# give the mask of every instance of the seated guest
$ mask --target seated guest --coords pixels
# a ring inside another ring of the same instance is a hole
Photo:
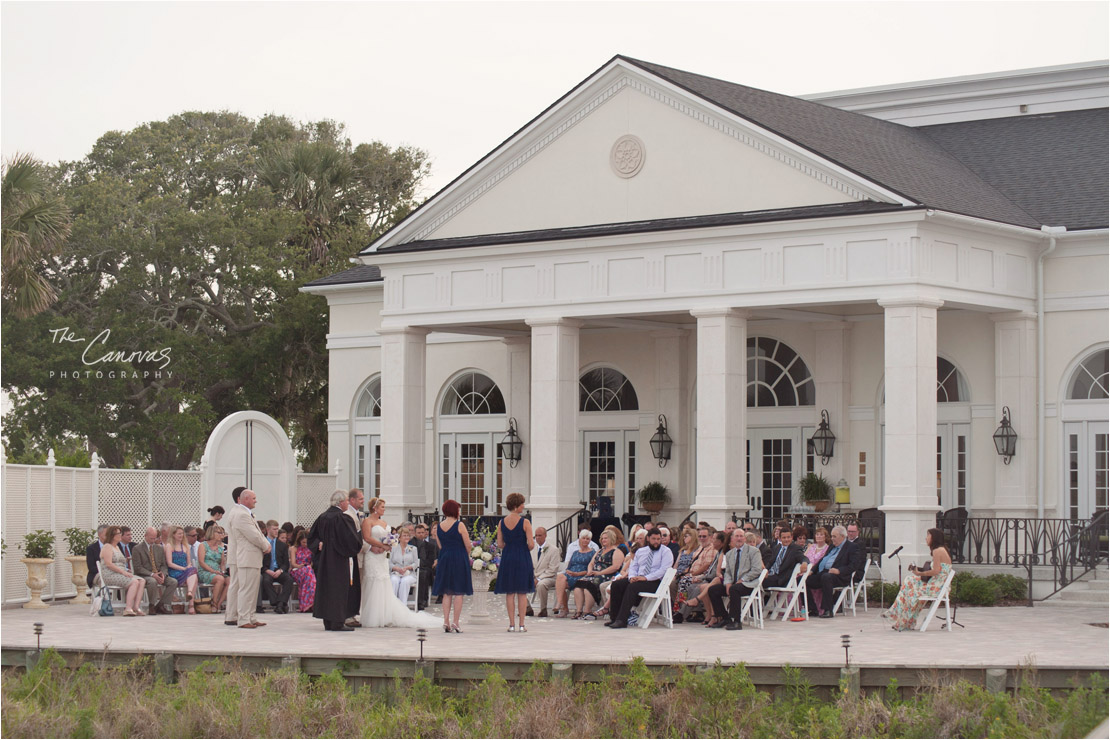
[[[574,589],[577,579],[583,577],[586,573],[594,553],[598,548],[592,541],[592,532],[587,529],[581,529],[576,547],[568,547],[568,551],[565,561],[566,566],[564,572],[558,575],[556,581],[556,607],[554,616],[564,618],[568,616],[568,603],[570,592]]]
[[[417,583],[419,566],[419,554],[415,545],[411,543],[413,531],[413,526],[406,523],[399,528],[399,541],[392,545],[390,555],[390,577],[394,592],[398,599],[403,603],[407,604],[408,594]]]
[[[625,555],[629,554],[630,548],[624,537],[623,533],[619,527],[612,525],[607,525],[603,531],[611,534],[615,547]]]
[[[662,535],[662,545],[671,549],[673,556],[677,557],[679,550],[679,543],[672,541],[671,531],[666,527],[660,525],[659,529]]]
[[[799,524],[794,526],[792,532],[794,543],[804,551],[807,547],[808,531],[804,525]]]
[[[764,563],[764,567],[768,567],[771,553],[771,547],[763,538],[762,531],[755,526],[753,522],[744,522],[741,528],[746,533],[752,533],[756,535],[757,545]]]
[[[638,604],[642,593],[656,591],[665,573],[673,565],[673,556],[670,550],[661,546],[661,534],[656,530],[649,533],[647,537],[647,546],[639,549],[634,556],[627,578],[614,581],[610,593],[613,606],[612,620],[605,625],[617,629],[627,627],[631,609]]]
[[[735,520],[730,518],[726,523],[722,531],[725,533],[727,542],[730,542],[729,547],[731,550],[732,534],[733,531],[740,528]]]
[[[286,537],[286,542],[289,543],[289,537],[293,534],[295,530],[295,526],[290,522],[286,522],[280,526],[281,531],[285,533]]]
[[[316,585],[316,575],[312,567],[312,554],[307,543],[307,534],[302,528],[300,532],[296,534],[293,562],[289,573],[298,587],[298,603],[300,612],[308,612],[312,610]]]
[[[171,537],[172,531],[175,525],[171,522],[164,520],[159,527],[158,532],[158,543],[164,546],[171,543]]]
[[[612,584],[617,581],[626,578],[636,552],[646,545],[647,530],[642,528],[637,531],[636,536],[629,549],[629,554],[625,557],[620,570],[611,580],[601,582],[599,589],[601,598],[604,602],[602,608],[594,612],[594,617],[599,618],[610,613],[610,599],[609,594]]]
[[[586,574],[575,582],[574,598],[577,610],[573,618],[580,619],[585,616],[594,617],[592,612],[595,605],[601,602],[600,584],[611,580],[623,565],[624,555],[617,547],[612,533],[607,527],[601,534],[601,548],[594,556],[588,567]]]
[[[730,621],[725,628],[731,630],[742,630],[741,615],[743,604],[743,598],[751,594],[754,590],[764,569],[761,555],[759,551],[757,534],[752,532],[743,532],[745,544],[740,550],[738,571],[732,576],[732,583],[728,588]]]
[[[814,537],[814,542],[810,543],[806,550],[806,557],[811,567],[816,566],[827,553],[829,548],[829,531],[823,526],[816,529]],[[819,611],[821,605],[820,601],[821,597],[820,591],[812,595],[813,602]]]
[[[893,629],[897,631],[906,631],[915,630],[923,606],[921,598],[935,596],[939,593],[952,569],[952,559],[946,547],[943,533],[939,528],[928,529],[925,542],[930,547],[931,561],[921,569],[912,564],[895,601],[889,609],[881,613],[882,617],[891,620]]]
[[[549,591],[555,587],[561,555],[556,544],[547,542],[547,532],[545,528],[539,526],[534,533],[534,547],[530,554],[533,560],[534,594],[540,609],[537,616],[542,618],[548,616],[547,605]]]
[[[858,562],[865,554],[856,544],[847,541],[845,527],[838,525],[832,529],[832,546],[807,579],[806,586],[810,603],[808,608],[811,615],[816,614],[823,618],[833,618],[832,607],[836,604],[833,595],[835,587],[848,585],[858,566]],[[818,612],[813,597],[817,591],[821,592],[821,601],[823,612]]]
[[[413,544],[417,549],[420,565],[418,574],[417,595],[417,610],[422,611],[427,608],[430,586],[434,579],[434,567],[438,553],[438,545],[429,535],[428,525],[422,522],[415,525]],[[555,559],[556,568],[558,561],[558,555],[556,552]],[[554,584],[554,578],[552,574],[552,587]]]
[[[771,556],[771,565],[768,569],[768,574],[764,581],[764,588],[784,587],[789,585],[795,566],[800,565],[802,574],[806,573],[809,564],[803,549],[793,542],[793,531],[788,527],[780,529],[779,544],[773,548]]]
[[[703,581],[694,600],[686,602],[688,606],[703,605],[706,613],[705,627],[723,626],[725,616],[724,612],[715,613],[708,599],[708,591],[712,586],[720,584],[722,580],[721,571],[727,548],[727,543],[723,530],[713,533],[712,541],[716,556],[708,574],[708,578]]]
[[[179,584],[185,584],[187,588],[188,614],[196,614],[193,603],[198,582],[198,572],[189,547],[185,540],[184,527],[171,525],[168,534],[169,541],[163,544],[167,564],[170,573]]]
[[[150,614],[172,614],[172,597],[179,584],[169,573],[163,546],[158,543],[158,531],[153,527],[148,527],[145,532],[144,541],[136,545],[132,551],[133,572],[144,580]]]
[[[742,572],[746,575],[750,574],[753,565],[750,561],[754,560],[758,562],[757,578],[762,569],[762,562],[758,555],[758,549],[751,547],[745,549],[745,532],[734,527],[730,540],[730,547],[723,559],[721,567],[721,577],[719,582],[714,583],[707,589],[707,597],[711,605],[712,613],[721,617],[713,626],[718,627],[726,627],[731,620],[738,621],[740,596],[746,595],[742,591],[732,590],[732,586],[739,583],[739,578]],[[730,607],[726,616],[724,599],[727,594],[730,599]],[[747,561],[741,561],[746,551]],[[733,592],[739,595],[733,600]],[[732,604],[738,604],[734,609]]]
[[[199,546],[203,539],[198,532],[197,528],[193,526],[186,526],[184,529],[185,542],[189,547],[192,560],[195,564],[199,564]]]
[[[86,560],[87,570],[86,583],[91,589],[99,572],[100,553],[104,542],[104,535],[109,526],[105,525],[100,525],[97,530],[97,537],[86,549]]]
[[[132,558],[132,531],[130,527],[124,526],[120,526],[120,538],[119,549],[124,556],[127,562],[127,570],[133,573]]]
[[[278,539],[279,526],[276,520],[269,520],[265,524],[271,551],[263,557],[263,565],[261,569],[261,592],[273,607],[276,614],[288,614],[288,603],[292,594],[294,582],[290,572],[289,547]],[[259,607],[257,611],[263,611]]]
[[[106,586],[119,587],[124,591],[126,604],[124,615],[129,617],[144,616],[141,607],[141,601],[144,588],[144,579],[128,571],[126,560],[119,548],[121,535],[119,526],[109,526],[105,532],[105,539],[100,554],[100,573],[102,581]]]
[[[694,560],[694,554],[698,546],[697,538],[695,530],[691,528],[683,528],[681,535],[680,548],[674,566],[677,574],[671,583],[671,597],[674,610],[678,610],[677,599],[678,585],[681,578],[689,572]]]
[[[224,574],[226,567],[226,548],[223,544],[224,530],[217,525],[213,525],[208,528],[204,542],[199,545],[197,562],[198,566],[198,578],[200,583],[212,587],[212,606],[214,614],[222,610],[227,595],[226,591],[228,579]]]
[[[697,534],[698,548],[694,554],[694,560],[689,570],[683,577],[679,578],[678,597],[676,601],[680,615],[685,619],[690,614],[690,607],[697,605],[696,598],[702,585],[713,578],[715,574],[710,572],[711,567],[715,566],[718,551],[714,546],[714,541],[711,536],[709,526],[698,526]]]
[[[224,507],[217,505],[206,510],[209,514],[210,518],[203,526],[202,531],[206,533],[212,525],[219,523],[225,513]]]
[[[279,530],[277,534],[277,539],[284,544],[289,545],[289,539],[288,541],[289,534],[284,530]]]

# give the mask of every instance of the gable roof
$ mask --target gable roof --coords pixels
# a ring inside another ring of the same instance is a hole
[[[1045,225],[1064,226],[1071,230],[1106,228],[1110,219],[1110,148],[1108,144],[1108,110],[1104,108],[1025,116],[966,121],[918,128],[962,161],[980,177]]]
[[[626,57],[618,57],[738,116],[770,130],[806,149],[921,204],[950,212],[1033,228],[1040,227],[1040,222],[982,179],[972,170],[926,134],[916,129],[812,102]]]
[[[319,287],[361,283],[383,282],[383,280],[379,267],[371,265],[358,265],[341,272],[320,278],[307,283],[304,287]]]

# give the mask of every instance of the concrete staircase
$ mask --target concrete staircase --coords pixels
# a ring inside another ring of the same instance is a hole
[[[1035,606],[1062,607],[1101,607],[1106,610],[1110,605],[1110,573],[1107,565],[1103,564],[1051,597],[1043,601],[1035,602]]]

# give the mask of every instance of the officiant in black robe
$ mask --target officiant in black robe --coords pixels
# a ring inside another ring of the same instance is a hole
[[[350,631],[354,629],[344,625],[345,620],[357,614],[361,605],[361,579],[358,561],[362,540],[352,518],[345,513],[348,502],[347,491],[336,491],[331,500],[332,505],[316,519],[308,534],[308,545],[313,555],[312,566],[316,574],[316,590],[313,612],[314,617],[324,620],[325,631]]]

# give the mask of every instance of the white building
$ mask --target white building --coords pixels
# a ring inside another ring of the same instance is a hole
[[[353,484],[385,497],[394,510],[426,511],[453,497],[471,514],[496,513],[505,493],[523,491],[536,521],[550,526],[613,484],[618,513],[630,510],[629,495],[648,481],[661,480],[673,491],[666,519],[780,515],[795,503],[797,479],[810,469],[851,486],[851,509],[882,507],[888,539],[919,560],[937,511],[959,506],[983,516],[1086,518],[1107,504],[1108,342],[1107,63],[1091,63],[794,98],[617,56],[545,110],[359,255],[362,264],[304,287],[327,298],[330,309],[330,449]],[[837,443],[826,465],[806,450],[824,410]],[[1006,407],[1018,436],[1015,456],[1004,461],[991,440]],[[496,454],[512,418],[524,443],[521,463],[512,468]],[[673,445],[669,464],[660,468],[648,447],[663,414]]]

